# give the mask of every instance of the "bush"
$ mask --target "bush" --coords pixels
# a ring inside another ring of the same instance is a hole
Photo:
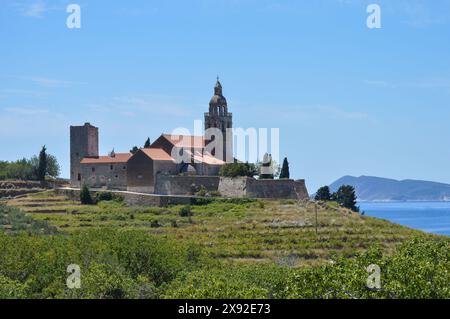
[[[16,207],[11,207],[4,204],[0,203],[0,232],[3,228],[7,228],[7,232],[10,233],[15,234],[23,231],[29,234],[56,234],[57,232],[56,228],[48,225],[47,221],[41,221],[35,220]]]
[[[189,272],[181,272],[176,279],[167,286],[163,293],[163,298],[178,299],[256,299],[283,298],[289,272],[287,268],[280,267],[272,265],[235,265],[228,264],[224,265],[218,265],[214,268],[208,267]]]
[[[123,196],[120,195],[116,193],[108,192],[97,192],[95,196],[95,202],[98,203],[104,201],[112,201],[120,203],[122,203],[124,200]]]
[[[144,232],[102,229],[88,231],[73,235],[39,236],[23,234],[8,236],[0,231],[0,294],[0,298],[36,298],[41,299],[52,298],[157,298],[161,285],[174,279],[180,271],[188,271],[200,266],[193,244],[187,245],[150,235]],[[76,264],[80,266],[81,274],[81,289],[67,290],[66,280],[69,275],[66,271],[69,264]]]
[[[182,207],[181,207],[179,211],[179,215],[182,217],[188,217],[192,216],[191,207],[189,206],[184,206]]]
[[[17,281],[15,281],[1,275],[0,276],[0,299],[25,299],[27,295],[27,286]]]
[[[220,176],[227,177],[253,177],[258,174],[256,166],[254,164],[244,163],[230,163],[223,165],[220,169],[220,173],[219,171]]]
[[[209,190],[204,186],[202,185],[194,194],[195,196],[204,197],[220,197],[221,195],[219,191],[215,190]]]

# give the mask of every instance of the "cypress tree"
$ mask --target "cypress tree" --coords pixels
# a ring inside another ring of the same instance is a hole
[[[39,157],[39,162],[37,170],[37,177],[39,181],[45,181],[45,178],[47,171],[48,160],[46,152],[46,148],[47,147],[43,146],[40,152]]]
[[[151,145],[150,138],[148,138],[145,143],[144,146],[144,148],[150,148]]]
[[[93,200],[90,193],[88,186],[85,184],[83,184],[83,186],[80,192],[80,200],[81,204],[86,205],[91,205],[93,204]]]
[[[288,179],[290,178],[289,163],[287,159],[288,158],[284,158],[280,175],[279,179]]]

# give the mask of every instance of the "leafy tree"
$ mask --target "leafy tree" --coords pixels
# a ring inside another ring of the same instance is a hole
[[[11,179],[32,180],[36,180],[36,172],[35,168],[32,164],[31,161],[24,158],[25,159],[18,160],[14,162],[0,162],[0,179]]]
[[[337,192],[336,192],[332,195],[332,199],[339,203],[341,206],[352,210],[356,212],[359,212],[359,207],[356,206],[357,200],[354,187],[350,185],[344,185],[339,188]]]
[[[150,138],[148,138],[145,143],[144,146],[144,148],[150,148],[151,145]]]
[[[45,171],[45,175],[54,178],[58,177],[60,173],[60,166],[55,156],[50,154],[47,154],[47,162]],[[33,168],[35,178],[32,179],[38,179],[39,173],[40,157],[38,158],[37,156],[33,156],[30,160],[30,164]]]
[[[130,151],[130,153],[135,154],[139,151],[139,148],[136,146],[134,146]]]
[[[284,158],[283,164],[281,170],[280,177],[278,178],[283,179],[288,179],[290,178],[289,163],[287,159],[288,158]]]
[[[41,150],[39,156],[39,161],[37,169],[37,179],[40,181],[45,181],[45,179],[47,171],[48,159],[45,145],[44,145]]]
[[[257,175],[257,170],[255,165],[254,164],[246,163],[231,163],[223,165],[220,169],[220,173],[219,171],[220,176],[229,177],[246,177],[244,176],[251,177]]]
[[[55,178],[59,176],[60,174],[60,166],[55,156],[50,154],[48,154],[47,159],[47,168],[46,172],[48,176]]]
[[[80,194],[80,200],[81,204],[86,205],[91,205],[94,203],[89,190],[88,186],[85,183],[82,187]]]
[[[320,188],[319,188],[317,192],[316,191],[315,200],[318,201],[330,201],[332,196],[330,190],[328,186],[324,186]]]

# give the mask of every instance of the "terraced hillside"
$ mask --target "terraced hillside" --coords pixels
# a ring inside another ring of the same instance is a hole
[[[438,237],[396,225],[389,222],[368,217],[338,207],[331,203],[316,205],[308,202],[284,201],[226,200],[221,199],[215,200],[207,204],[188,207],[174,206],[166,208],[142,207],[128,207],[118,202],[101,202],[96,205],[85,206],[49,191],[7,201],[9,205],[19,207],[35,220],[48,222],[49,226],[54,226],[61,232],[74,233],[84,230],[99,228],[132,229],[141,230],[180,242],[193,241],[201,245],[206,253],[211,257],[241,263],[265,263],[272,262],[293,266],[314,265],[321,264],[335,256],[351,257],[375,243],[379,243],[385,252],[390,253],[397,244],[415,237]],[[316,226],[316,207],[317,209],[317,229]]]
[[[26,194],[33,193],[41,192],[45,189],[43,188],[40,182],[32,181],[13,181],[7,180],[9,181],[0,181],[0,198],[10,198]]]

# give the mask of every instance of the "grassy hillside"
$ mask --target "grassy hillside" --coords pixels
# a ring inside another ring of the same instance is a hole
[[[37,221],[45,221],[62,232],[72,233],[89,229],[109,227],[124,229],[142,230],[162,237],[179,241],[193,240],[203,246],[204,250],[212,257],[229,259],[243,263],[260,262],[271,262],[284,263],[295,266],[320,264],[334,256],[350,257],[378,242],[386,252],[390,252],[396,244],[415,237],[434,237],[429,235],[381,220],[363,216],[330,204],[317,205],[318,225],[316,234],[315,206],[311,203],[288,200],[280,201],[264,201],[242,200],[233,201],[219,200],[208,204],[190,207],[192,217],[180,217],[181,206],[165,208],[130,207],[114,202],[103,202],[93,206],[85,206],[48,192],[9,201],[10,205],[21,208]]]
[[[384,221],[362,216],[329,204],[318,205],[318,234],[315,225],[315,207],[312,203],[289,201],[218,200],[188,208],[180,206],[164,208],[131,208],[115,202],[103,202],[93,206],[84,206],[47,191],[8,201],[9,206],[0,203],[0,247],[5,247],[0,252],[0,298],[284,298],[450,298],[450,239],[426,234]],[[82,288],[73,290],[66,288],[67,268],[68,264],[79,264],[82,275]],[[368,274],[366,268],[371,264],[379,265],[382,272],[382,289],[376,291],[366,288]]]

